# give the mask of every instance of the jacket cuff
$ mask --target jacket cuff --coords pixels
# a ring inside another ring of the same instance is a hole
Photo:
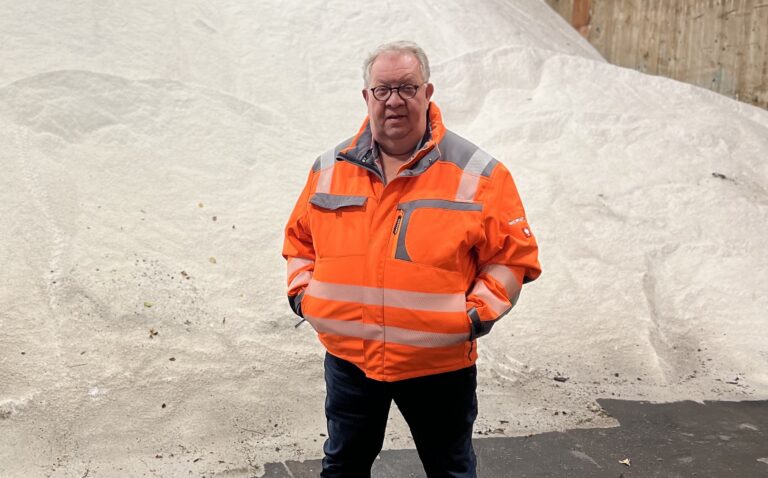
[[[288,296],[288,300],[291,308],[296,315],[300,317],[304,318],[301,307],[301,302],[303,298],[305,290],[294,296]]]
[[[470,333],[469,340],[472,341],[489,333],[496,321],[482,321],[475,307],[471,307],[467,312],[470,323]]]

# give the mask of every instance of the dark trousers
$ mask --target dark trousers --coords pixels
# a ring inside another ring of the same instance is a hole
[[[476,460],[471,440],[473,424],[477,416],[476,369],[475,365],[457,371],[393,382],[381,382],[367,378],[362,371],[353,364],[329,354],[325,354],[326,410],[328,437],[324,445],[324,456],[321,478],[369,478],[371,467],[382,447],[391,402],[394,400],[410,428],[420,459],[429,478],[472,478],[476,476]]]

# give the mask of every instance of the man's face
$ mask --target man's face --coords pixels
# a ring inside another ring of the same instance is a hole
[[[413,54],[398,52],[385,52],[377,57],[371,68],[370,83],[363,93],[367,106],[373,137],[383,147],[388,154],[409,154],[425,133],[427,109],[433,90],[433,85],[424,83],[418,60]],[[386,101],[376,100],[369,88],[380,86],[396,87],[405,84],[411,84],[419,87],[414,98],[404,100],[394,90]]]

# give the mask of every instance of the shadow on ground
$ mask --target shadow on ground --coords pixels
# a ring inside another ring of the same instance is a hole
[[[474,441],[478,462],[478,476],[482,478],[531,478],[535,477],[572,478],[661,478],[706,477],[768,478],[768,401],[720,402],[681,402],[658,404],[618,400],[599,400],[600,405],[621,424],[617,427],[606,429],[583,429],[512,438],[481,438]],[[372,471],[373,478],[425,477],[415,450],[383,450]],[[292,461],[266,464],[264,478],[304,478],[319,476],[320,460],[302,462]],[[630,467],[619,462],[629,458]]]

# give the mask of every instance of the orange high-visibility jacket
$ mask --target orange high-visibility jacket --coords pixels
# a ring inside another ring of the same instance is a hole
[[[540,273],[536,241],[531,232],[516,187],[507,169],[483,150],[444,128],[437,105],[429,104],[429,128],[420,148],[386,185],[376,164],[376,155],[367,118],[357,135],[317,158],[286,227],[283,254],[288,261],[288,297],[293,310],[312,325],[329,353],[356,364],[369,378],[384,381],[394,381],[456,370],[472,365],[477,357],[475,339],[489,332],[493,324],[515,305],[523,283],[536,279]]]

